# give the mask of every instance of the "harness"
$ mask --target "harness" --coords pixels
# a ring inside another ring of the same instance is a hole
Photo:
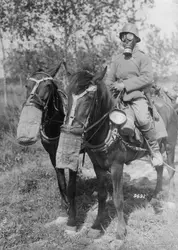
[[[96,95],[94,96],[95,100],[91,106],[90,107],[89,115],[88,116],[86,120],[85,124],[84,124],[77,120],[74,114],[75,114],[76,104],[77,106],[77,100],[83,97],[89,90],[87,89],[79,95],[73,95],[74,104],[69,115],[69,126],[61,126],[61,131],[63,131],[69,133],[77,134],[83,131],[82,134],[83,143],[82,144],[82,150],[90,149],[93,152],[100,152],[107,153],[113,148],[116,143],[121,142],[120,145],[122,149],[122,150],[126,151],[126,147],[134,151],[147,152],[148,150],[140,147],[134,146],[124,140],[124,138],[120,135],[118,130],[116,126],[113,130],[113,128],[112,124],[110,121],[108,133],[105,139],[102,143],[97,145],[93,145],[89,142],[99,130],[103,125],[108,117],[111,110],[107,112],[99,119],[89,126],[88,125],[90,119],[91,113],[94,107],[94,104],[97,103]],[[78,123],[82,124],[84,130],[81,129],[83,128],[73,127],[71,125],[74,120],[78,121]],[[92,129],[97,126],[98,124],[99,126],[94,132],[87,140],[86,138],[86,134]],[[96,93],[96,89],[95,88],[95,93]],[[92,87],[94,87],[93,84]]]
[[[42,74],[46,76],[39,80],[32,77],[29,77],[28,80],[35,82],[35,85],[32,90],[29,97],[26,102],[25,105],[28,106],[34,106],[39,109],[43,111],[43,119],[41,120],[45,121],[41,124],[40,131],[41,136],[42,140],[47,142],[50,143],[54,142],[54,143],[58,140],[60,135],[57,136],[53,138],[48,137],[45,133],[44,129],[45,125],[51,121],[55,115],[55,114],[51,117],[49,121],[46,121],[47,117],[47,112],[50,99],[52,94],[54,95],[54,88],[53,84],[51,84],[52,88],[51,92],[49,94],[48,98],[46,102],[44,102],[36,92],[37,88],[39,87],[40,83],[50,80],[54,83],[54,79],[48,74],[44,72],[36,72],[36,74]],[[58,103],[58,95],[56,99],[53,96],[53,106],[56,112],[59,112],[59,110],[57,106],[56,107],[56,103]],[[66,95],[62,90],[58,89],[57,88],[57,93],[60,94],[62,94],[65,98],[66,96]],[[63,124],[61,123],[63,122],[58,121],[55,122]],[[34,100],[34,96],[36,100]]]
[[[117,128],[113,128],[111,123],[110,122],[108,133],[105,139],[102,144],[97,145],[93,145],[83,138],[83,141],[82,148],[86,148],[85,147],[89,149],[93,152],[99,152],[108,153],[119,141],[123,144],[124,148],[120,145],[123,151],[126,151],[126,148],[130,149],[130,150],[142,152],[147,152],[148,150],[144,148],[136,146],[134,146],[124,140],[124,139],[120,134]],[[109,114],[109,112],[103,116],[102,119],[98,120],[95,124],[92,125],[92,128],[103,120],[100,127],[99,128],[103,125],[105,120],[107,120],[103,118],[107,118]],[[94,135],[94,134],[89,138],[91,139]],[[90,129],[90,127],[89,127],[87,131],[91,130]]]
[[[27,100],[25,105],[28,106],[34,106],[40,109],[41,110],[45,110],[47,107],[49,102],[50,94],[46,103],[36,94],[36,91],[39,86],[41,82],[45,82],[45,81],[49,80],[53,81],[53,78],[48,74],[44,72],[38,72],[35,74],[43,74],[47,76],[48,77],[42,77],[44,78],[40,79],[39,80],[32,77],[31,77],[27,80],[30,80],[36,83],[35,84],[35,85],[32,90],[28,99]],[[35,97],[37,98],[38,102],[34,102],[33,99]]]

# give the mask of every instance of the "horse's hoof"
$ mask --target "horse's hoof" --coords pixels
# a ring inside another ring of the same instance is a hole
[[[79,230],[80,234],[87,234],[85,233],[89,230],[88,229],[85,225],[80,229],[80,232]]]
[[[68,235],[72,235],[76,234],[77,230],[76,226],[66,226],[65,231]]]
[[[59,225],[67,223],[67,217],[58,217],[55,222],[56,225]]]
[[[101,231],[96,229],[92,229],[92,227],[88,232],[88,237],[93,239],[97,239],[101,234]]]
[[[110,243],[110,249],[113,250],[117,250],[121,249],[122,245],[123,247],[124,241],[122,240],[117,240],[117,239],[113,241]]]
[[[162,201],[159,200],[155,198],[152,198],[150,202],[150,203],[153,208],[155,213],[158,214],[162,213],[163,211],[163,206]]]

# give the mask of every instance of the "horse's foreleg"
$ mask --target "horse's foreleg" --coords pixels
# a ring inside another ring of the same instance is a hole
[[[98,211],[96,219],[94,222],[93,226],[92,224],[92,229],[99,230],[103,229],[102,228],[102,224],[104,220],[104,216],[106,212],[106,208],[107,190],[107,171],[103,169],[98,165],[94,164],[94,169],[97,177],[98,185]]]
[[[67,213],[66,213],[68,206],[68,204],[66,192],[66,182],[65,178],[64,171],[65,170],[56,168],[56,148],[50,147],[49,146],[48,151],[50,158],[52,164],[56,172],[56,173],[58,184],[59,189],[61,197],[61,206],[62,212],[60,213],[64,216],[67,216]]]
[[[67,215],[68,206],[69,204],[68,205],[67,190],[66,181],[64,171],[64,169],[61,169],[55,168],[58,183],[59,191],[60,189],[61,199],[61,206],[62,212],[61,210],[61,215],[66,217]]]
[[[67,190],[67,195],[69,204],[68,215],[69,215],[67,224],[68,228],[69,229],[75,231],[76,229],[76,203],[75,199],[76,193],[76,182],[77,172],[75,171],[69,170],[69,178]]]
[[[118,219],[117,226],[117,230],[116,235],[117,239],[124,239],[124,238],[126,234],[126,224],[124,219],[123,210],[124,205],[123,194],[123,164],[119,164],[116,162],[115,161],[111,168],[111,174],[113,186],[113,200],[117,213]]]
[[[167,167],[168,175],[169,173],[168,188],[168,197],[169,195],[168,199],[174,199],[175,197],[175,184],[174,180],[175,168],[174,162],[175,156],[175,146],[171,146],[170,144],[166,144],[167,163],[170,167]]]
[[[157,179],[156,186],[154,192],[154,198],[159,198],[159,194],[161,194],[162,190],[163,173],[163,166],[158,166],[160,167],[155,167],[157,174]]]

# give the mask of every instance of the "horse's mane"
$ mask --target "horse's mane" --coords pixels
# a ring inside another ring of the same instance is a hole
[[[32,72],[31,76],[33,76],[38,73],[42,73],[43,72],[53,77],[54,77],[57,71],[58,71],[61,66],[61,64],[62,62],[55,64],[47,68],[48,67],[40,67],[36,70]]]
[[[85,70],[81,71],[79,71],[73,74],[70,79],[70,83],[67,89],[69,93],[70,91],[71,93],[71,91],[76,94],[80,94],[82,92],[87,88],[88,88],[91,83],[93,76],[89,71]]]
[[[34,77],[37,73],[42,73],[43,72],[47,73],[46,70],[41,69],[43,68],[38,68],[38,69],[33,71],[30,75],[30,77]]]
[[[82,70],[84,71],[79,71],[73,74],[71,78],[70,84],[69,84],[68,89],[69,93],[71,91],[76,95],[81,93],[91,85],[93,77],[93,74],[86,70]],[[98,104],[97,111],[100,106],[101,109],[105,108],[110,109],[113,105],[114,102],[110,92],[103,80],[102,80],[98,83],[97,84],[98,88],[97,89],[97,106]]]
[[[96,109],[99,113],[99,109],[101,113],[105,113],[109,111],[114,106],[114,102],[115,103],[113,98],[112,97],[111,93],[109,89],[105,83],[103,79],[98,85],[97,93],[98,101]]]

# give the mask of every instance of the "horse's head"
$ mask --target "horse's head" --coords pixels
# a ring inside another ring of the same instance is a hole
[[[102,117],[104,117],[111,107],[111,99],[108,91],[105,85],[102,81],[106,72],[106,68],[103,72],[93,75],[85,70],[76,73],[71,76],[69,80],[69,84],[67,90],[68,104],[67,111],[64,123],[61,128],[61,133],[57,153],[57,165],[62,166],[62,168],[69,167],[68,165],[72,165],[76,169],[79,153],[84,135],[90,136],[87,130],[91,128],[93,131],[97,128],[92,125],[97,123],[99,125],[98,121],[101,121]]]
[[[54,112],[59,112],[62,117],[62,122],[64,117],[63,109],[63,105],[61,96],[65,95],[63,92],[58,90],[58,87],[54,79],[59,69],[60,69],[61,63],[52,70],[49,70],[46,72],[39,70],[30,76],[27,80],[26,85],[25,83],[26,89],[26,101],[24,105],[22,110],[18,127],[17,132],[17,137],[20,144],[27,145],[32,144],[36,142],[38,137],[39,131],[40,126],[44,123],[46,119],[51,120],[54,115]]]
[[[42,70],[41,69],[31,75],[27,80],[26,85],[25,83],[26,91],[26,101],[25,105],[33,105],[39,109],[44,110],[45,108],[48,104],[50,98],[57,90],[57,86],[55,82],[54,78],[60,68],[61,64],[61,62],[56,68],[50,71],[46,72]]]
[[[106,72],[106,68],[104,71],[96,74],[97,75],[92,75],[90,72],[86,71],[81,71],[74,74],[70,77],[70,81],[67,90],[68,101],[68,105],[67,112],[64,127],[75,129],[79,132],[80,129],[83,134],[84,127],[85,129],[88,125],[89,121],[93,120],[93,116],[96,111],[97,106],[101,99],[103,94],[101,90],[101,85],[103,88],[102,81]],[[97,110],[100,111],[102,110]]]

